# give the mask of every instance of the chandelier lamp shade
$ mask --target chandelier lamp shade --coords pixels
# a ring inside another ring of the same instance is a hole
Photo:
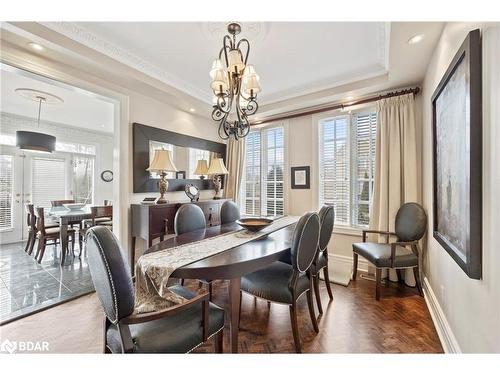
[[[44,133],[29,131],[16,131],[16,146],[23,150],[50,153],[55,152],[56,142],[56,137]],[[14,91],[24,98],[38,102],[38,107],[37,124],[40,128],[40,120],[42,104],[58,104],[63,102],[62,99],[52,94],[37,90],[25,88],[19,88]]]
[[[244,37],[237,42],[236,37],[241,31],[241,26],[237,23],[230,23],[227,27],[229,35],[225,35],[223,39],[223,46],[220,51],[218,58],[214,60],[210,71],[211,87],[214,95],[213,100],[212,120],[219,122],[219,135],[222,139],[226,140],[233,136],[236,140],[245,137],[250,129],[249,117],[258,111],[257,95],[261,90],[259,78],[253,65],[247,64],[251,44]]]

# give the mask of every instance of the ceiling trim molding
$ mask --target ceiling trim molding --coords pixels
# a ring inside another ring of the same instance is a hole
[[[127,50],[117,46],[97,36],[85,28],[74,22],[38,22],[42,25],[69,38],[101,53],[117,61],[135,69],[173,87],[182,91],[206,103],[211,104],[211,98],[209,90],[205,91],[201,90],[188,82],[170,73],[147,61]]]

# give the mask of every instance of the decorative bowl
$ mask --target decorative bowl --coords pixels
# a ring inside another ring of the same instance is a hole
[[[273,223],[273,219],[263,218],[242,218],[244,219],[237,220],[236,223],[238,224],[249,231],[256,232],[261,230],[267,227]]]
[[[78,210],[82,209],[85,205],[85,203],[72,203],[70,204],[63,204],[63,205],[66,209],[73,210]]]

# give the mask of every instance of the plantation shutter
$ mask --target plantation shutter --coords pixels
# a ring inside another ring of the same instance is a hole
[[[244,196],[245,202],[245,214],[250,215],[260,216],[261,212],[261,185],[260,181],[261,177],[261,133],[257,131],[255,132],[251,132],[247,135],[246,140],[245,171],[245,192]]]
[[[14,228],[12,220],[13,216],[13,208],[12,204],[13,196],[13,157],[10,155],[0,155],[0,230],[6,230]]]
[[[284,198],[283,194],[284,180],[284,129],[280,127],[278,128],[269,129],[265,131],[266,142],[265,149],[266,158],[263,182],[265,187],[265,199],[264,214],[267,216],[280,216],[284,214]]]
[[[349,116],[340,116],[335,118],[324,120],[320,124],[320,203],[325,204],[334,205],[335,209],[335,220],[336,224],[345,225],[350,225],[350,180],[348,140],[349,130]]]
[[[38,158],[32,158],[32,169],[33,173],[32,177],[33,203],[36,207],[43,207],[46,209],[50,209],[52,200],[61,200],[66,198],[66,191],[65,187],[66,181],[66,165],[64,159]]]

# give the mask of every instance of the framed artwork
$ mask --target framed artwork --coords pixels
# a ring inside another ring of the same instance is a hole
[[[186,172],[184,171],[179,171],[175,173],[176,179],[185,179],[186,177]]]
[[[433,133],[433,236],[470,278],[480,279],[482,272],[481,260],[482,256],[482,128],[481,67],[481,45],[479,29],[470,32],[455,56],[432,96],[433,119],[432,123]]]
[[[291,167],[291,189],[310,189],[310,166],[302,166],[300,167]]]

